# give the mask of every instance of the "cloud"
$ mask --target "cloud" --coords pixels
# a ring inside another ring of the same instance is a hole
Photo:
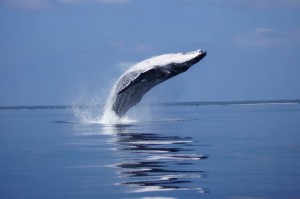
[[[272,39],[274,32],[274,30],[270,28],[258,28],[254,31],[249,33],[246,33],[236,36],[235,41],[238,45],[247,46],[267,46],[271,44],[272,43]]]
[[[269,28],[257,28],[254,33],[257,34],[263,34],[272,33],[275,31],[273,29]]]
[[[53,7],[54,5],[61,4],[68,4],[81,3],[85,3],[114,4],[121,4],[129,2],[133,0],[54,0],[56,1],[50,0],[0,0],[0,4],[13,9],[17,9],[36,10],[43,9]]]
[[[114,4],[127,3],[131,1],[132,0],[58,0],[58,2],[67,4],[78,3],[84,3],[88,2],[99,3]]]
[[[218,6],[222,5],[222,7],[225,3],[227,5],[244,6],[258,7],[262,7],[281,6],[292,6],[299,5],[300,7],[300,0],[178,0],[174,2],[180,3],[184,3],[187,5],[193,5],[193,3],[197,3],[204,4],[202,3],[209,4]]]
[[[122,4],[129,3],[135,0],[0,0],[0,5],[4,5],[11,8],[20,9],[27,9],[32,10],[39,9],[43,9],[55,6],[61,4],[72,4],[87,3],[110,4]],[[223,3],[228,4],[234,5],[241,6],[264,8],[278,6],[300,6],[300,0],[177,0],[177,2],[184,3],[192,5],[191,2],[193,2],[219,5]]]
[[[48,8],[50,7],[50,3],[46,0],[4,0],[0,1],[1,4],[11,8],[22,9],[31,9],[29,10],[42,9]]]
[[[260,27],[251,32],[238,35],[234,38],[236,44],[242,46],[253,46],[262,47],[278,45],[296,45],[300,44],[300,28],[291,30],[277,31],[274,30],[270,28],[264,27]]]
[[[278,6],[300,6],[300,0],[230,0],[230,3],[237,5],[245,6],[249,6],[261,8],[271,7]]]

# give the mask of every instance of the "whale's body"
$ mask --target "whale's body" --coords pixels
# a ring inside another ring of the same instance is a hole
[[[114,87],[111,93],[107,103],[106,108],[113,112],[120,117],[121,117],[131,108],[140,102],[145,93],[147,93],[150,89],[159,84],[183,72],[187,71],[190,67],[198,62],[206,56],[206,52],[201,50],[190,52],[184,53],[168,54],[162,55],[148,59],[136,64],[122,75],[117,82]]]

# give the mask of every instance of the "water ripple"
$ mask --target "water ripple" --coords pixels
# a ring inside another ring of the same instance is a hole
[[[200,180],[206,176],[205,171],[191,168],[195,168],[194,164],[200,164],[195,161],[201,161],[208,158],[208,156],[195,151],[195,146],[199,146],[196,140],[195,142],[192,137],[176,136],[151,133],[128,133],[127,134],[123,127],[117,134],[116,144],[117,142],[117,149],[121,154],[120,162],[115,165],[119,170],[118,174],[122,180],[119,185],[127,186],[130,188],[129,192],[134,193],[164,191],[172,191],[176,190],[181,191],[193,190],[202,193],[207,193],[210,191],[206,188],[196,186]]]

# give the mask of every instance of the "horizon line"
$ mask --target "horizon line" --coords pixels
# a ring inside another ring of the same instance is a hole
[[[201,101],[190,101],[168,102],[161,102],[151,103],[147,105],[162,106],[195,106],[216,105],[245,105],[250,104],[248,105],[255,104],[300,104],[300,99],[288,99],[284,100],[239,100],[213,101],[215,100],[207,101],[209,100]],[[16,105],[0,106],[0,110],[14,110],[35,109],[60,109],[81,108],[85,108],[94,106],[96,107],[103,106],[105,105],[97,104],[72,104],[74,105],[68,104],[70,105]]]

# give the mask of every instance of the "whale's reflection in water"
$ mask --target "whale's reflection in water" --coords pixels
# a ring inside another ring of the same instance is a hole
[[[120,168],[119,173],[121,180],[120,185],[126,185],[130,187],[130,192],[145,192],[158,191],[181,190],[193,190],[202,193],[207,193],[209,189],[198,186],[204,183],[200,180],[205,176],[205,172],[199,169],[199,161],[209,157],[205,155],[199,154],[195,150],[199,145],[198,141],[194,141],[192,137],[188,137],[165,135],[154,133],[131,133],[122,127],[118,128],[118,129],[116,144],[117,142],[117,146],[116,150],[120,153],[121,157],[120,162],[116,164],[116,168]]]

